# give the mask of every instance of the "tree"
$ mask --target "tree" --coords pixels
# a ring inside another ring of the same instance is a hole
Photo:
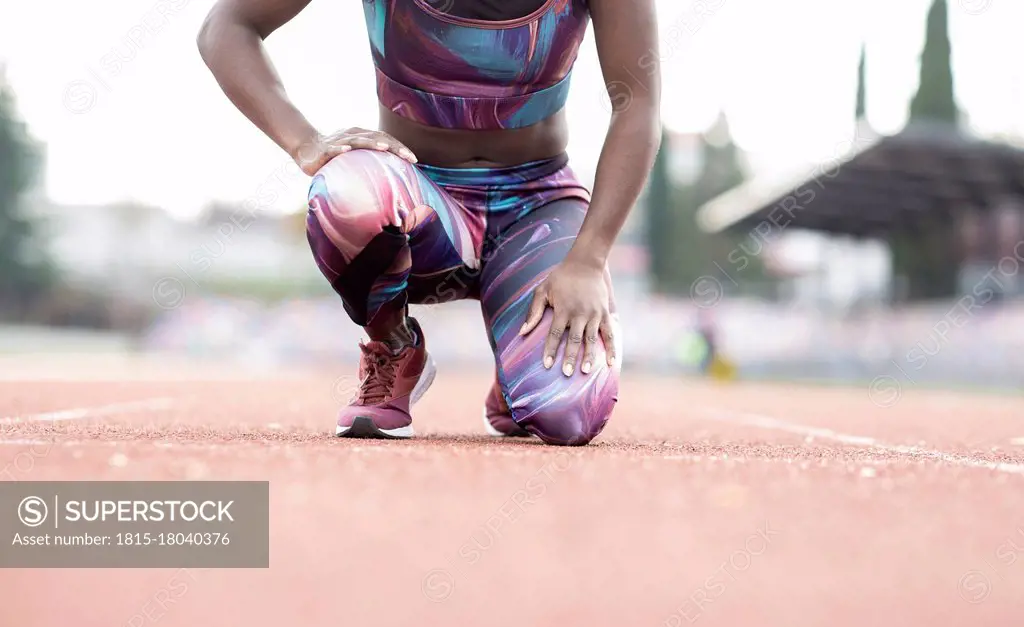
[[[856,100],[855,113],[855,118],[858,123],[862,122],[866,120],[866,48],[862,45],[860,54],[860,58],[858,68],[858,79]]]
[[[739,150],[732,140],[728,120],[724,113],[720,113],[714,124],[701,136],[699,144],[701,171],[692,184],[681,190],[683,221],[676,232],[677,251],[680,261],[677,274],[678,287],[688,293],[692,285],[703,276],[718,276],[718,280],[725,280],[715,263],[722,267],[726,257],[742,236],[733,233],[711,234],[704,232],[699,226],[696,219],[698,210],[707,202],[742,183],[745,178],[740,162]]]
[[[672,193],[668,170],[669,153],[671,149],[671,141],[667,131],[663,129],[659,151],[653,164],[647,187],[644,204],[646,212],[646,242],[650,260],[649,270],[653,289],[657,292],[669,291],[668,278],[671,273],[672,261],[670,257],[672,245],[671,238],[673,230],[672,226],[675,218],[673,210]]]
[[[914,229],[895,233],[890,240],[894,275],[905,281],[907,300],[919,300],[950,297],[956,294],[959,260],[949,252],[955,249],[955,226],[952,221],[930,220]],[[951,64],[951,47],[948,32],[948,13],[946,0],[934,0],[927,17],[926,38],[921,56],[919,88],[910,105],[910,124],[940,124],[956,129],[960,121],[960,114],[955,101]]]
[[[730,272],[729,268],[735,265],[728,259],[750,233],[708,234],[701,229],[696,219],[698,211],[705,203],[744,182],[745,178],[740,151],[732,140],[727,117],[721,113],[714,125],[695,142],[675,141],[668,134],[663,138],[661,152],[655,166],[648,192],[648,242],[650,247],[653,282],[657,291],[688,297],[696,281],[703,277],[716,277],[721,283],[758,283],[765,279],[758,249],[751,255],[744,254],[743,271]],[[688,184],[672,183],[670,172],[671,151],[678,151],[677,157],[685,161],[694,157],[699,164],[697,176]],[[721,276],[723,271],[729,272],[728,277]]]
[[[918,91],[910,105],[910,121],[923,121],[942,122],[954,125],[958,124],[960,115],[954,96],[954,87],[951,66],[951,46],[948,31],[948,12],[946,0],[934,0],[928,13],[925,44],[922,52],[920,64],[920,80]]]
[[[39,145],[30,137],[26,127],[17,114],[14,96],[0,69],[0,314],[23,313],[28,304],[45,291],[52,280],[51,268],[38,237],[37,225],[25,210],[22,198],[34,181],[39,169],[40,155]]]

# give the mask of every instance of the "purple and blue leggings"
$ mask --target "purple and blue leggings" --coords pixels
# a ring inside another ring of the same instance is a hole
[[[560,368],[565,346],[563,341],[555,367],[546,370],[542,364],[544,340],[551,327],[552,311],[548,309],[541,324],[525,338],[517,334],[527,315],[533,290],[565,256],[576,239],[591,197],[568,166],[566,156],[504,168],[451,169],[411,164],[388,152],[356,150],[335,157],[312,179],[306,233],[318,266],[340,297],[352,321],[364,327],[384,308],[403,308],[408,304],[431,304],[469,298],[480,300],[495,360],[499,384],[516,422],[550,444],[586,444],[603,430],[617,399],[620,357],[612,368],[606,365],[604,345],[600,341],[592,372],[565,377]]]

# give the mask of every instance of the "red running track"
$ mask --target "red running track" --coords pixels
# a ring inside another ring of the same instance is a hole
[[[181,366],[119,372],[76,363],[64,368],[79,381],[0,381],[0,417],[22,416],[22,422],[0,425],[0,472],[5,480],[269,479],[271,487],[271,568],[263,570],[0,570],[0,626],[93,626],[471,625],[476,626],[721,625],[798,626],[1019,625],[1024,611],[1024,432],[1024,399],[903,389],[899,398],[858,390],[626,377],[617,411],[607,431],[588,448],[557,449],[534,442],[495,441],[483,435],[479,409],[490,379],[483,374],[443,372],[415,412],[420,437],[409,442],[342,440],[332,437],[334,408],[348,392],[349,380],[302,373],[268,374],[255,378]]]

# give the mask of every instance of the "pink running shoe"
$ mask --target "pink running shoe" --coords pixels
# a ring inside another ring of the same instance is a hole
[[[417,341],[415,345],[408,346],[395,355],[384,342],[372,341],[359,345],[362,353],[359,371],[361,384],[357,397],[340,411],[336,430],[336,436],[362,438],[410,438],[414,434],[411,422],[410,405],[420,399],[432,383],[436,372],[433,360],[426,351],[424,336],[417,322],[409,317],[409,323],[416,335]]]
[[[521,427],[514,421],[499,384],[496,379],[486,398],[484,412],[484,426],[489,435],[497,437],[530,437],[531,434]]]

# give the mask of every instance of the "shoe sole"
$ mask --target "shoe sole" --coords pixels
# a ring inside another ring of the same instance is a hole
[[[336,426],[336,437],[382,439],[407,439],[415,436],[412,424],[393,429],[382,429],[376,426],[372,418],[368,416],[357,416],[350,427]],[[428,352],[425,367],[423,374],[417,382],[410,396],[410,406],[420,400],[432,384],[436,375],[436,364]]]
[[[533,436],[529,432],[524,429],[520,428],[511,433],[503,433],[494,428],[487,416],[487,410],[485,405],[482,416],[486,433],[493,437],[513,437],[528,438]]]

